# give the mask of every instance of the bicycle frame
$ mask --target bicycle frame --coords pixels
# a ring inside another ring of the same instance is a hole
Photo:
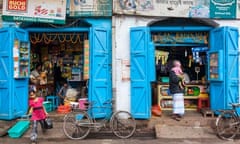
[[[91,121],[91,123],[82,124],[80,125],[85,126],[93,129],[94,128],[101,128],[105,126],[106,126],[106,125],[109,121],[113,113],[112,110],[112,104],[111,102],[107,102],[103,103],[103,106],[94,106],[95,103],[93,102],[89,102],[87,107],[89,107],[85,110],[84,110],[89,116],[89,117]]]
[[[239,131],[240,129],[240,119],[238,111],[239,106],[240,108],[240,103],[230,103],[230,104],[232,108],[230,109],[218,110],[216,111],[220,113],[219,114],[216,120],[216,128],[217,134],[221,139],[228,140],[233,139]]]
[[[86,107],[88,107],[84,110],[73,107],[72,112],[68,113],[64,118],[63,128],[65,135],[71,139],[83,139],[88,135],[91,130],[100,131],[101,127],[106,127],[107,123],[109,127],[116,136],[120,138],[127,138],[131,137],[134,133],[136,129],[136,124],[135,120],[129,112],[125,111],[121,111],[113,112],[112,109],[112,101],[109,101],[105,102],[101,105],[94,105],[95,103],[93,102],[87,103]]]

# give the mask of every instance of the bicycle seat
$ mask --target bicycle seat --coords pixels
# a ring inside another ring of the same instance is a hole
[[[233,108],[240,107],[240,103],[231,103],[231,104]]]

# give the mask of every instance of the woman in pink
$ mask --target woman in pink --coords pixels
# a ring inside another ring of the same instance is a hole
[[[48,114],[45,109],[43,105],[43,103],[44,99],[41,97],[37,97],[36,95],[36,91],[32,89],[32,90],[29,91],[30,100],[29,101],[30,111],[29,109],[29,114],[33,116],[31,116],[32,124],[32,131],[30,137],[31,141],[36,141],[37,137],[37,131],[38,123],[40,123],[42,130],[42,132],[45,132],[46,128],[45,130],[44,125],[45,120],[48,115]]]

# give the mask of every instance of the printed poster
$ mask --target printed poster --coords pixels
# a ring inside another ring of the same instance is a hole
[[[209,0],[114,0],[114,6],[115,4],[113,11],[116,13],[126,13],[136,15],[137,12],[137,15],[156,16],[161,16],[182,17],[198,17],[209,18]]]
[[[69,16],[73,16],[71,17],[78,16],[112,16],[112,1],[114,0],[70,0],[69,3]]]
[[[66,0],[3,0],[3,12],[2,16],[4,21],[26,21],[35,22],[50,23],[63,24],[65,23],[66,11]]]
[[[119,14],[141,15],[144,16],[154,16],[175,17],[183,17],[187,18],[191,17],[198,18],[206,18],[229,19],[233,19],[240,18],[240,0],[113,0],[114,4],[113,3],[114,7],[113,12]]]

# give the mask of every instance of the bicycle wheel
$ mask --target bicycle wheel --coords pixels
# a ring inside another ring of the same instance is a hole
[[[225,111],[227,112],[223,112],[217,117],[216,122],[216,128],[217,134],[220,138],[225,140],[229,140],[234,138],[238,132],[238,128],[239,124],[238,119],[234,113],[229,111]]]
[[[136,129],[136,122],[135,120],[129,112],[125,111],[119,111],[115,113],[114,113],[111,118],[110,122],[110,126],[113,132],[117,137],[122,138],[127,138],[131,137],[134,133]]]
[[[89,125],[91,124],[91,120],[86,112],[82,111],[73,111],[65,115],[63,125],[64,134],[69,138],[75,140],[83,139],[89,134],[90,130],[90,129]]]

